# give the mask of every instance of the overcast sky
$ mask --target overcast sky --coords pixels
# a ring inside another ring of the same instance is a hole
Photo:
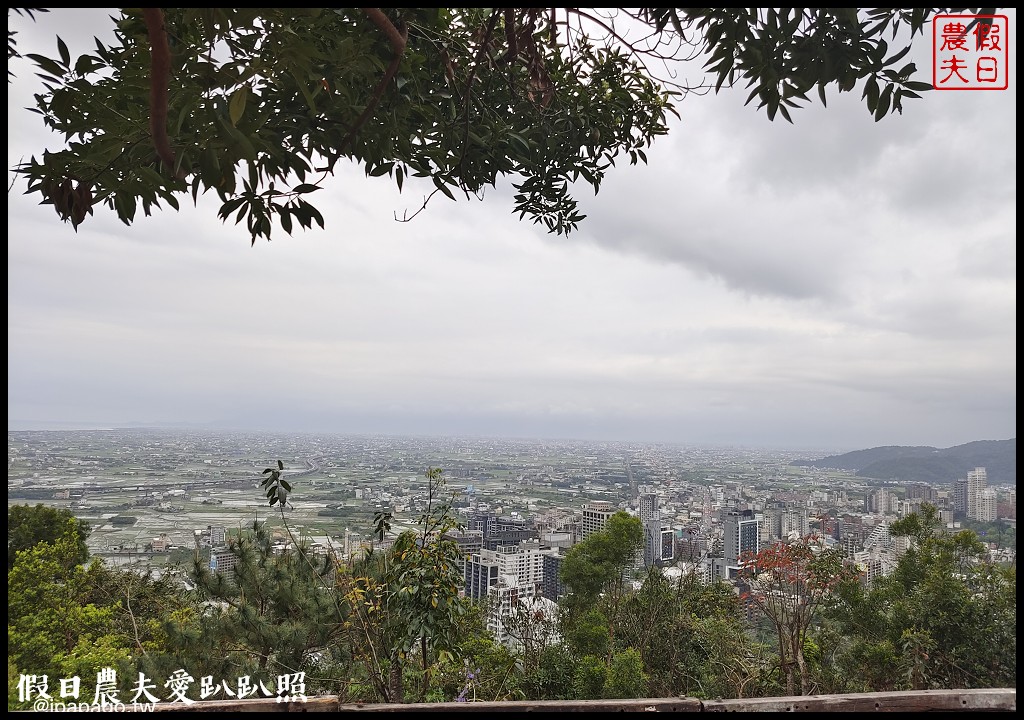
[[[424,192],[347,166],[316,198],[327,228],[250,244],[245,227],[219,223],[214,201],[140,218],[130,229],[103,207],[75,232],[16,184],[8,194],[8,429],[187,423],[196,427],[362,433],[578,438],[848,451],[883,445],[949,445],[1016,437],[1016,176],[1015,46],[1011,44],[1009,91],[931,93],[905,103],[905,113],[875,123],[855,94],[830,95],[827,110],[816,104],[794,113],[795,126],[742,105],[746,91],[687,98],[678,106],[682,119],[647,152],[651,165],[613,168],[596,198],[585,186],[576,194],[588,216],[576,234],[560,238],[512,215],[511,191],[501,187],[482,202],[436,198],[413,223],[397,224],[392,215],[420,206]],[[61,9],[31,21],[9,16],[21,52],[56,53],[55,30],[78,55],[110,25],[103,10]],[[27,110],[36,78],[25,61],[10,64],[8,167],[58,143]],[[914,50],[924,80],[930,80],[931,39]]]

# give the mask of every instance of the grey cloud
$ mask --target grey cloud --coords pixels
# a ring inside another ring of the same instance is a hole
[[[963,94],[908,103],[906,114],[874,124],[853,97],[795,114],[796,126],[770,122],[729,95],[687,99],[681,122],[649,151],[650,166],[612,168],[596,199],[583,187],[578,195],[588,218],[573,237],[554,237],[511,216],[511,190],[503,184],[482,202],[437,199],[412,223],[395,223],[392,215],[420,205],[425,189],[411,182],[400,195],[388,178],[369,180],[349,165],[318,195],[328,228],[251,246],[243,228],[216,221],[214,201],[141,219],[130,229],[103,211],[76,232],[14,190],[8,197],[9,424],[122,424],[131,420],[285,430],[613,439],[854,449],[884,444],[949,445],[1015,434],[1015,145],[1012,94]],[[23,77],[9,87],[9,162],[42,147],[36,117],[23,112]],[[965,212],[953,200],[949,178],[968,185]],[[49,52],[54,40],[40,25],[37,36]],[[86,28],[83,11],[62,17]]]

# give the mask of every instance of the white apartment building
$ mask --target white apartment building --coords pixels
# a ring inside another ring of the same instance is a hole
[[[968,518],[982,520],[981,516],[981,505],[983,493],[987,487],[987,473],[985,467],[977,467],[972,471],[968,471],[967,475],[966,494],[966,514]]]
[[[591,533],[603,531],[607,525],[608,521],[619,509],[608,501],[594,501],[583,506],[582,511],[581,538],[584,541]]]
[[[977,511],[978,516],[977,519],[983,522],[995,522],[998,518],[998,495],[995,489],[987,488],[982,491],[978,502]]]

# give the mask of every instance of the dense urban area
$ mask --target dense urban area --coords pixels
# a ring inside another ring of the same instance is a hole
[[[228,535],[262,516],[272,527],[281,524],[258,488],[263,470],[281,460],[295,489],[286,511],[293,529],[319,547],[331,545],[348,554],[371,537],[373,512],[383,510],[411,523],[426,503],[424,471],[431,467],[442,469],[453,505],[467,529],[462,541],[470,551],[478,551],[486,534],[493,550],[530,540],[548,549],[566,548],[585,537],[589,524],[622,508],[647,522],[656,517],[665,536],[654,563],[672,565],[704,558],[698,572],[708,579],[720,576],[725,522],[756,523],[759,543],[818,532],[870,567],[890,567],[899,552],[883,532],[889,521],[919,509],[923,501],[935,504],[942,522],[951,528],[973,521],[997,525],[988,544],[999,561],[1013,559],[1016,485],[989,488],[984,467],[942,485],[861,478],[853,473],[794,465],[795,461],[829,455],[824,451],[688,447],[680,445],[545,440],[184,433],[150,430],[9,432],[8,504],[40,503],[66,508],[91,524],[91,553],[122,563],[162,565],[176,550],[223,546]]]
[[[245,558],[242,539],[263,533],[270,553],[283,557],[299,548],[310,557],[350,563],[377,550],[390,551],[405,529],[417,533],[444,506],[443,540],[458,547],[458,596],[481,607],[480,629],[514,657],[537,643],[535,634],[525,641],[515,621],[525,608],[551,628],[541,646],[560,644],[558,610],[582,596],[582,580],[573,588],[563,566],[575,547],[578,556],[628,516],[642,537],[616,576],[639,594],[652,573],[677,587],[728,589],[739,616],[758,627],[757,618],[772,620],[772,605],[752,602],[751,573],[772,548],[799,547],[834,558],[854,573],[863,592],[901,570],[901,560],[927,537],[906,525],[908,518],[930,517],[938,534],[952,537],[969,528],[981,542],[976,558],[991,567],[1015,568],[1015,485],[990,486],[984,466],[941,484],[865,478],[847,470],[814,467],[805,462],[832,455],[827,451],[687,447],[683,445],[508,439],[242,434],[127,429],[96,431],[8,431],[9,506],[40,505],[69,511],[88,526],[88,554],[109,566],[171,581],[195,592],[198,568],[228,577]],[[591,693],[597,697],[635,692],[620,684],[617,692],[609,674]],[[787,685],[786,651],[779,649],[778,690]],[[461,693],[479,685],[466,658]],[[910,686],[930,688],[923,664],[916,679],[910,666]],[[282,502],[268,505],[267,486],[273,478]],[[594,654],[613,656],[614,646],[599,642]],[[639,677],[649,677],[651,659],[644,658]],[[787,689],[808,691],[790,675]],[[577,670],[573,687],[583,697]]]

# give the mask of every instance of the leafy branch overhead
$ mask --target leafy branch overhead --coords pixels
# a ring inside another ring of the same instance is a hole
[[[679,101],[689,92],[717,91],[744,82],[770,120],[780,115],[787,121],[813,90],[824,104],[830,87],[846,93],[856,90],[876,121],[903,108],[903,101],[931,88],[906,57],[936,11],[991,13],[991,9],[490,8],[123,8],[117,17],[113,44],[95,39],[95,50],[73,59],[65,40],[56,38],[56,57],[26,53],[42,83],[31,110],[64,139],[63,148],[45,151],[17,167],[29,189],[76,228],[103,205],[127,224],[165,204],[178,210],[180,198],[216,192],[222,221],[245,222],[252,239],[326,223],[310,197],[344,160],[358,163],[369,177],[389,176],[401,191],[408,178],[430,178],[432,195],[478,197],[504,177],[514,184],[513,212],[560,234],[572,232],[584,218],[573,195],[580,183],[597,190],[616,161],[647,162],[646,150],[664,133]],[[9,59],[19,57],[14,31],[9,30]],[[681,80],[688,67],[698,77],[692,84]],[[40,9],[14,9],[30,19]]]

